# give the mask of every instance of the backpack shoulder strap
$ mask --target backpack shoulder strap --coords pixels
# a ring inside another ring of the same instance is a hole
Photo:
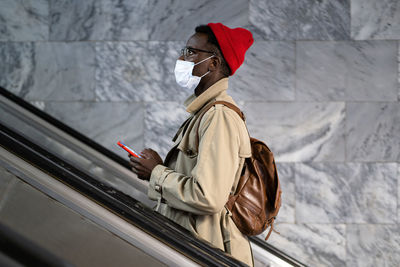
[[[222,104],[235,111],[240,117],[243,121],[245,121],[245,117],[242,111],[235,105],[229,102],[225,101],[215,101],[211,103],[202,108],[201,112],[197,120],[199,121],[197,125],[196,133],[195,146],[198,147],[199,145],[199,134],[198,132],[201,120],[206,112],[212,107],[218,104]]]
[[[229,102],[225,101],[216,101],[215,100],[214,105],[218,104],[222,104],[233,110],[240,116],[243,121],[245,121],[245,117],[242,111],[235,105]]]

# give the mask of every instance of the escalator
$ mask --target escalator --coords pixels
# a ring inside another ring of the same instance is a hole
[[[156,204],[147,198],[145,182],[133,178],[127,161],[110,151],[4,89],[0,87],[0,223],[47,251],[75,266],[241,266],[245,265],[204,241],[196,238],[185,229],[151,209]],[[305,266],[299,262],[257,238],[252,236],[251,240],[256,266]]]

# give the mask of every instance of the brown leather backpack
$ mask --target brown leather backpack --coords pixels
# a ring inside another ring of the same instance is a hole
[[[274,220],[279,211],[281,204],[281,196],[282,192],[273,155],[269,148],[261,141],[250,137],[252,156],[246,159],[244,165],[235,193],[230,195],[225,207],[232,213],[232,218],[238,229],[245,235],[250,236],[260,234],[270,226],[270,230],[265,239],[268,239],[273,229]],[[199,116],[198,120],[201,121],[202,117],[211,107],[217,104],[222,104],[232,109],[245,121],[245,117],[239,108],[229,102],[223,101],[215,101],[204,108]],[[198,133],[196,142],[198,143]]]

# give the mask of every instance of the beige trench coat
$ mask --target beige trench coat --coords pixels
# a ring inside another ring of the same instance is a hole
[[[248,133],[243,121],[236,112],[223,105],[216,105],[206,112],[200,122],[196,120],[201,112],[195,113],[211,101],[222,100],[235,104],[232,98],[227,94],[228,84],[228,78],[224,78],[210,87],[197,98],[193,95],[185,101],[186,108],[191,115],[185,133],[180,129],[179,134],[174,144],[177,148],[167,164],[169,166],[157,165],[152,172],[148,190],[149,199],[160,200],[157,209],[160,213],[176,222],[189,230],[196,236],[204,239],[252,267],[253,263],[251,248],[247,237],[238,230],[231,218],[230,213],[224,206],[230,193],[234,192],[239,179],[245,158],[251,156],[251,148]],[[199,144],[197,149],[195,144],[197,124],[199,123]]]

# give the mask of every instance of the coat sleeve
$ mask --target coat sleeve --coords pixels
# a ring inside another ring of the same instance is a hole
[[[220,212],[223,208],[227,200],[239,166],[239,150],[240,142],[237,124],[234,117],[237,116],[233,111],[221,105],[217,105],[205,114],[200,125],[200,136],[197,162],[189,177],[159,164],[153,169],[150,180],[148,192],[148,196],[152,199],[156,199],[163,198],[170,207],[196,214],[202,215]]]

